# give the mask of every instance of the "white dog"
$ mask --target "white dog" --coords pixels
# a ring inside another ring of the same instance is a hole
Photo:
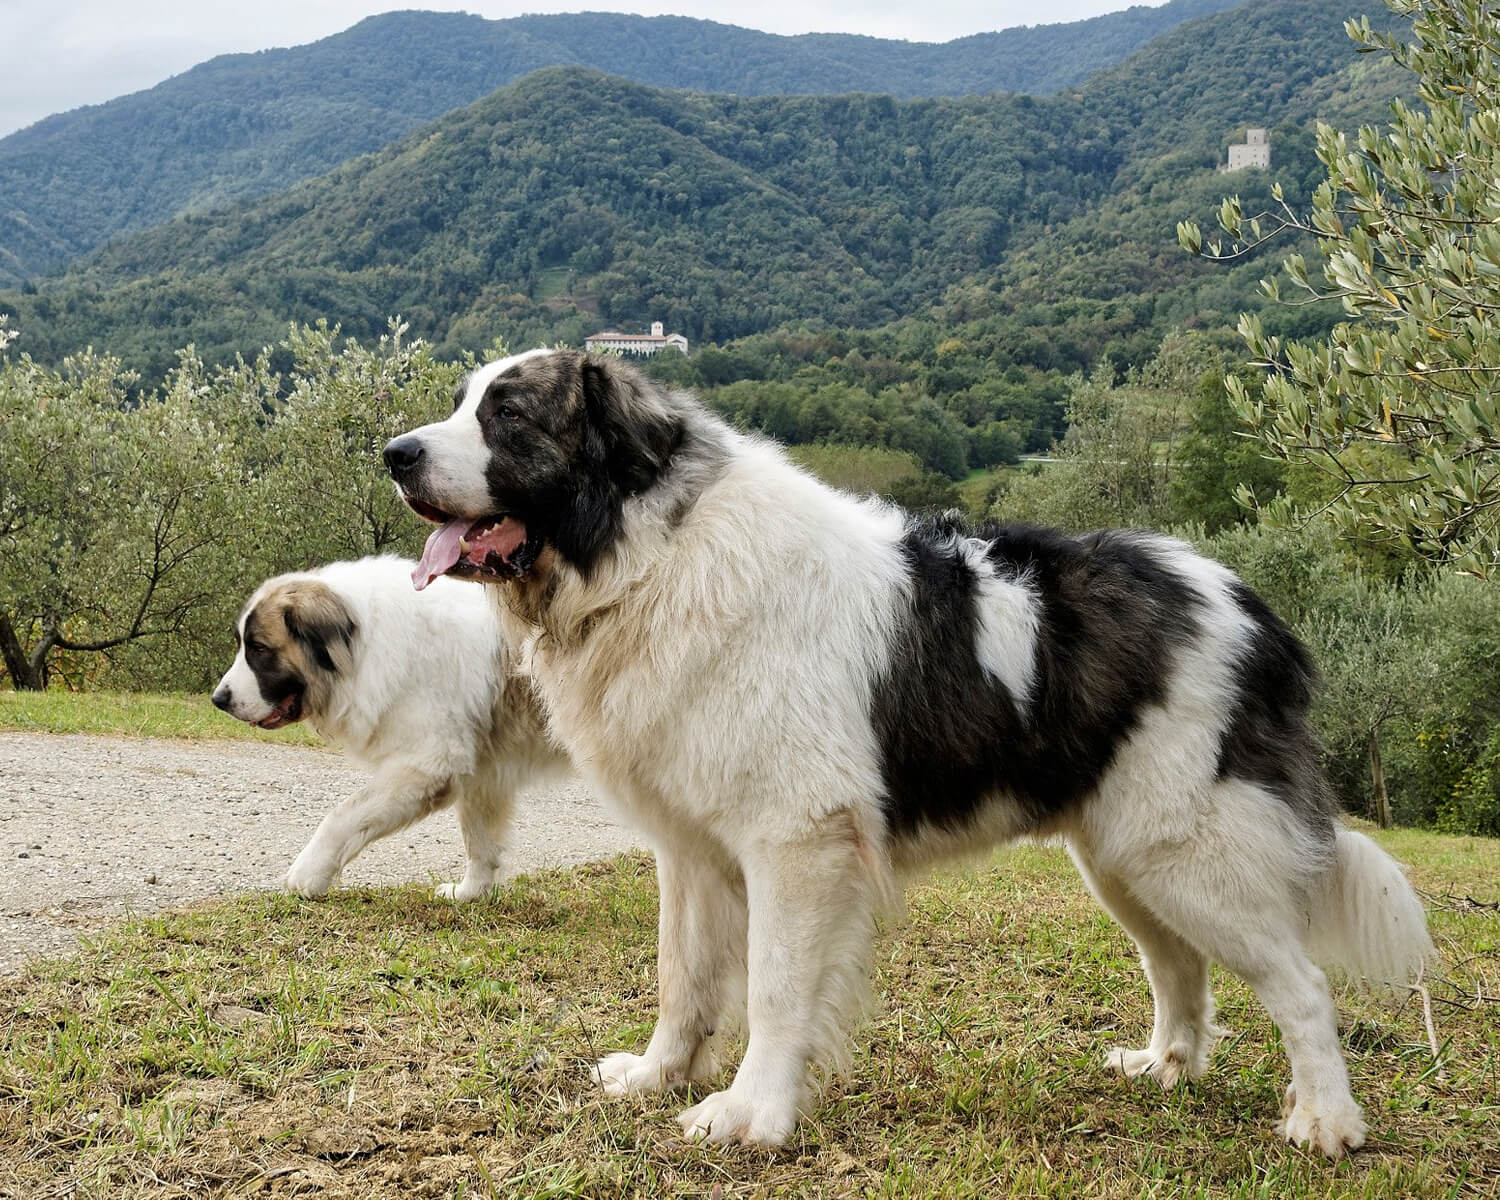
[[[661,897],[658,1026],[643,1054],[611,1054],[595,1070],[613,1093],[674,1088],[715,1072],[714,1044],[748,974],[748,1048],[732,1083],[680,1114],[689,1136],[776,1145],[790,1137],[806,1099],[810,1064],[837,1054],[864,981],[876,912],[904,876],[939,858],[1023,836],[1062,835],[1091,890],[1136,940],[1157,1008],[1148,1046],[1110,1051],[1109,1066],[1168,1085],[1205,1070],[1217,1037],[1208,965],[1217,960],[1249,982],[1280,1028],[1293,1073],[1280,1134],[1333,1156],[1362,1144],[1366,1125],[1350,1091],[1332,1001],[1317,959],[1387,980],[1415,969],[1431,948],[1421,904],[1396,864],[1365,837],[1339,828],[1307,719],[1314,673],[1304,648],[1241,580],[1173,539],[1120,531],[1074,537],[1032,528],[911,519],[896,508],[833,491],[793,465],[776,445],[732,431],[686,395],[662,389],[620,361],[538,350],[476,369],[459,392],[452,417],[393,440],[384,457],[412,508],[435,523],[416,578],[421,585],[446,574],[490,582],[514,643],[531,640],[531,669],[556,734],[588,777],[645,828],[656,850]]]
[[[235,625],[239,651],[212,696],[214,704],[241,720],[272,730],[303,719],[374,774],[368,786],[330,811],[288,872],[286,887],[305,897],[322,897],[365,846],[451,804],[456,806],[468,856],[463,879],[437,888],[440,897],[466,902],[483,894],[497,882],[516,790],[567,770],[566,759],[548,738],[528,680],[512,674],[493,606],[474,588],[450,581],[417,594],[410,585],[412,562],[381,556],[269,579],[252,595]]]

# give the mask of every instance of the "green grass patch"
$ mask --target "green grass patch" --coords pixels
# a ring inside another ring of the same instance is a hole
[[[1017,468],[1003,465],[990,468],[971,471],[967,477],[958,483],[958,490],[965,510],[977,519],[982,518],[988,509],[990,494],[1004,477]]]
[[[860,1032],[851,1070],[833,1080],[790,1146],[779,1152],[685,1146],[671,1118],[684,1099],[608,1101],[587,1081],[586,1065],[606,1050],[645,1045],[654,1012],[655,893],[652,866],[644,856],[518,879],[488,902],[456,909],[417,887],[343,890],[319,905],[262,893],[139,921],[102,936],[74,959],[42,964],[0,987],[0,1191],[117,1196],[979,1197],[1493,1197],[1500,1186],[1500,1039],[1492,997],[1500,992],[1500,915],[1473,902],[1496,900],[1500,843],[1403,832],[1389,839],[1429,895],[1445,968],[1433,985],[1443,1070],[1436,1069],[1416,1002],[1393,1005],[1353,991],[1340,996],[1354,1087],[1372,1124],[1368,1150],[1334,1165],[1281,1144],[1270,1131],[1288,1075],[1273,1027],[1238,980],[1216,979],[1222,1020],[1233,1030],[1205,1079],[1164,1094],[1153,1081],[1121,1081],[1100,1069],[1108,1046],[1145,1041],[1152,1014],[1130,942],[1088,899],[1061,850],[1028,847],[911,891],[909,919],[882,934],[877,951],[877,1016]]]
[[[922,474],[921,460],[909,452],[881,447],[860,446],[837,443],[815,443],[787,447],[788,456],[831,486],[857,493],[884,493],[898,480]]]
[[[214,708],[207,695],[196,695],[53,691],[39,692],[0,691],[0,729],[31,732],[142,736],[163,738],[255,740],[316,747],[322,744],[310,727],[301,724],[272,733],[251,727]]]
[[[538,269],[534,276],[532,291],[534,300],[539,303],[543,303],[561,295],[565,291],[570,270],[569,266],[564,265]]]

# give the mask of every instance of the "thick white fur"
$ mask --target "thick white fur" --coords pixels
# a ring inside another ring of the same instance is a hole
[[[1342,968],[1347,974],[1379,984],[1398,984],[1411,974],[1412,964],[1423,961],[1432,951],[1424,909],[1396,863],[1367,836],[1342,828],[1337,835],[1334,868],[1317,906],[1308,937],[1309,952],[1317,961]]]
[[[569,770],[565,757],[548,738],[528,681],[513,674],[492,605],[478,588],[441,578],[420,594],[411,587],[411,562],[389,556],[332,564],[311,572],[268,580],[248,602],[247,613],[272,586],[301,578],[320,580],[337,594],[355,621],[351,671],[332,675],[327,708],[308,715],[309,724],[373,774],[369,785],[331,810],[289,869],[286,888],[308,898],[325,896],[343,870],[367,845],[451,804],[456,807],[468,857],[463,879],[437,887],[437,896],[462,902],[482,896],[498,881],[516,791]],[[234,715],[254,722],[270,712],[241,649],[223,680],[235,698]]]
[[[732,1083],[680,1114],[686,1133],[716,1141],[784,1143],[808,1101],[809,1065],[838,1058],[862,992],[876,913],[896,896],[900,879],[939,858],[977,851],[1022,833],[1061,834],[1094,893],[1136,939],[1156,1000],[1156,1026],[1146,1049],[1112,1051],[1110,1063],[1127,1075],[1150,1073],[1165,1086],[1203,1071],[1217,1036],[1207,966],[1216,959],[1250,981],[1282,1030],[1294,1077],[1282,1134],[1335,1155],[1362,1143],[1365,1124],[1349,1092],[1327,985],[1308,953],[1327,944],[1364,945],[1350,929],[1354,905],[1374,887],[1409,891],[1398,870],[1371,844],[1340,837],[1337,855],[1300,825],[1289,806],[1253,783],[1216,777],[1220,735],[1231,715],[1234,661],[1247,648],[1248,620],[1229,596],[1230,573],[1169,539],[1147,538],[1148,547],[1204,596],[1203,634],[1179,660],[1164,703],[1147,711],[1095,794],[1072,817],[1040,830],[1003,794],[966,830],[892,839],[882,815],[880,752],[870,719],[872,687],[887,666],[893,631],[910,601],[899,511],[825,488],[768,443],[705,424],[699,435],[721,443],[726,465],[684,513],[670,486],[627,500],[623,535],[586,576],[559,564],[540,607],[509,585],[495,589],[513,643],[522,643],[557,736],[591,782],[646,832],[656,851],[661,884],[660,1019],[644,1054],[610,1054],[595,1069],[609,1093],[655,1091],[712,1077],[718,1033],[737,1013],[743,980],[749,1046]],[[977,661],[1010,688],[1025,716],[1037,669],[1038,604],[1026,580],[1001,581],[982,563]],[[1418,904],[1394,940],[1379,934],[1356,957],[1410,970],[1427,950]]]

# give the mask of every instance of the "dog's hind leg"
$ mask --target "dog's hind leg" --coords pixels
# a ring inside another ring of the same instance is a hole
[[[292,865],[285,879],[286,889],[309,899],[325,895],[345,868],[370,842],[398,831],[446,804],[452,796],[450,782],[404,766],[383,766],[369,784],[330,811]]]
[[[658,963],[659,1015],[650,1043],[642,1055],[625,1052],[610,1054],[595,1065],[594,1076],[608,1094],[654,1093],[710,1078],[718,1069],[715,1051],[723,1025],[736,1014],[743,997],[747,917],[744,884],[736,867],[707,844],[660,844],[655,851],[660,898]]]
[[[1338,1035],[1336,1013],[1325,977],[1303,947],[1315,898],[1331,861],[1332,847],[1301,826],[1289,807],[1252,782],[1230,779],[1215,783],[1210,803],[1200,812],[1194,837],[1151,845],[1138,841],[1132,853],[1111,858],[1105,868],[1119,873],[1132,894],[1163,925],[1209,960],[1220,962],[1251,985],[1280,1031],[1293,1070],[1283,1119],[1275,1129],[1288,1140],[1336,1156],[1364,1144],[1366,1129],[1360,1108],[1352,1096]]]
[[[742,852],[749,907],[748,1007],[749,1039],[745,1057],[729,1089],[712,1094],[677,1117],[689,1138],[776,1146],[782,1144],[795,1130],[807,1092],[809,1065],[843,1058],[850,1024],[867,993],[867,972],[877,906],[889,897],[889,877],[867,839],[859,834],[851,812],[829,817],[824,827],[795,842],[761,843]]]
[[[462,879],[456,883],[442,883],[435,888],[435,897],[461,903],[480,898],[499,882],[508,831],[514,808],[514,793],[507,784],[471,776],[458,783],[457,812],[466,852],[466,868]]]
[[[1069,844],[1069,852],[1092,893],[1135,941],[1154,1001],[1155,1016],[1151,1041],[1145,1049],[1112,1048],[1105,1057],[1108,1067],[1127,1077],[1149,1074],[1165,1088],[1172,1088],[1185,1075],[1196,1079],[1206,1071],[1213,1047],[1224,1032],[1213,1023],[1214,1003],[1210,989],[1208,963],[1203,955],[1161,923],[1130,891],[1118,876],[1100,870],[1090,859],[1085,848],[1075,840]]]

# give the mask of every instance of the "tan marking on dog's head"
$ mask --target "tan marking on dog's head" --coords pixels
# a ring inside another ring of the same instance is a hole
[[[357,627],[346,605],[331,588],[319,580],[293,576],[270,581],[260,592],[245,620],[245,641],[253,636],[267,648],[270,661],[303,680],[302,716],[315,717],[326,710],[334,675],[353,670],[352,644]]]

